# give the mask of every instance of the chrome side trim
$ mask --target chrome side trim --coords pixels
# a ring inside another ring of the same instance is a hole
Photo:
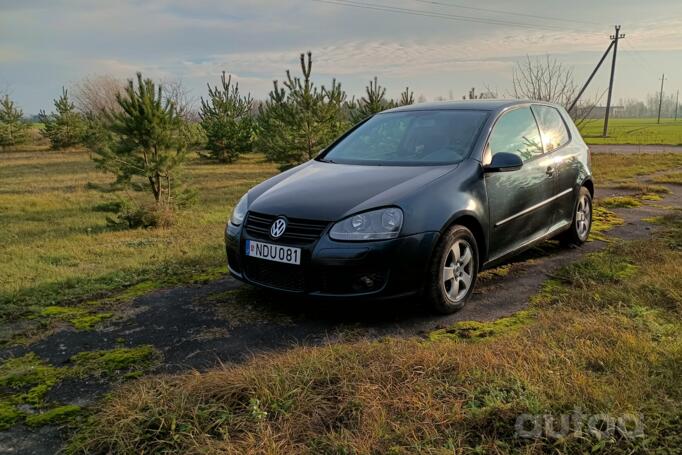
[[[521,245],[496,256],[496,257],[490,259],[483,264],[483,268],[487,268],[489,264],[494,263],[502,259],[509,258],[515,255],[519,252],[524,250],[529,247],[539,242],[550,238],[569,227],[572,223],[568,222],[564,222],[557,226],[551,231],[526,242]]]
[[[569,188],[554,196],[538,203],[519,212],[509,217],[495,223],[495,227],[497,227],[526,214],[543,206],[569,193],[573,192],[573,188]]]

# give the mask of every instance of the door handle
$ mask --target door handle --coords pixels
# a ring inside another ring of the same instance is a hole
[[[551,166],[548,166],[546,170],[546,174],[550,176],[553,176],[556,172],[555,168]]]

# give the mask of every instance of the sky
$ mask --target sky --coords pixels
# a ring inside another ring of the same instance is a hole
[[[52,108],[52,100],[60,94],[62,85],[69,88],[84,77],[105,74],[131,79],[137,71],[158,80],[180,80],[194,98],[206,95],[206,82],[217,83],[222,69],[232,74],[242,90],[260,99],[266,98],[274,79],[283,79],[288,68],[298,75],[300,52],[313,52],[313,80],[327,86],[334,77],[350,95],[361,96],[368,81],[376,75],[392,98],[407,86],[426,99],[461,97],[472,87],[494,89],[502,96],[510,94],[513,64],[529,56],[552,56],[574,71],[576,82],[582,85],[608,45],[614,24],[621,24],[626,38],[620,42],[613,99],[643,98],[659,89],[661,74],[666,73],[666,94],[682,88],[682,0],[517,0],[513,1],[493,0],[251,0],[0,0],[0,91],[8,92],[28,115]],[[594,99],[603,95],[608,83],[610,57],[598,74],[587,94]]]

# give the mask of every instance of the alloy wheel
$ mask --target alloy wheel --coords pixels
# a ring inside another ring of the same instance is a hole
[[[576,232],[579,238],[583,241],[586,239],[589,229],[591,221],[591,209],[589,200],[587,196],[583,194],[579,200],[576,209],[576,215],[575,219],[576,225]]]
[[[454,302],[462,300],[467,294],[473,279],[473,266],[474,264],[471,245],[465,239],[458,239],[452,245],[445,260],[442,273],[442,281],[445,292],[449,299]]]

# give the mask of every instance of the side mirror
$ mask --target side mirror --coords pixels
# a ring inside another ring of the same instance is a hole
[[[523,162],[519,156],[513,153],[501,152],[493,156],[490,164],[484,167],[484,172],[506,172],[518,170],[523,166]]]

